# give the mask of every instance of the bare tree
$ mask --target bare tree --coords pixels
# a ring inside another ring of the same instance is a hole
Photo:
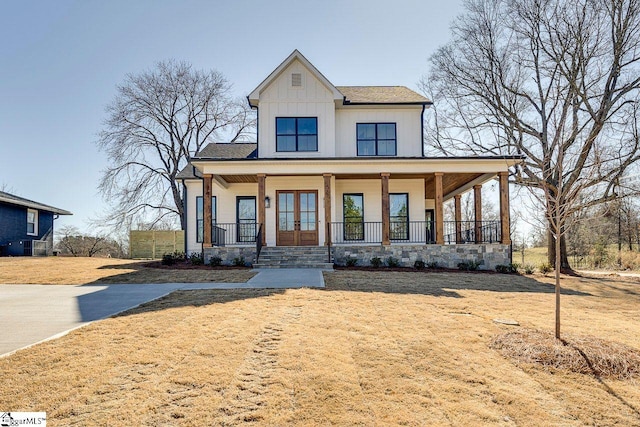
[[[516,183],[530,187],[545,208],[549,232],[549,262],[555,265],[556,251],[559,247],[561,265],[569,269],[564,238],[571,212],[610,201],[615,197],[615,183],[639,160],[638,103],[640,96],[640,0],[467,0],[465,13],[452,24],[452,41],[438,50],[431,58],[431,71],[422,81],[423,88],[437,102],[437,109],[428,122],[430,149],[445,153],[468,152],[497,155],[518,154],[526,156],[525,162],[514,175]]]
[[[474,221],[475,217],[475,206],[472,192],[467,192],[461,196],[461,215],[462,221]],[[481,203],[482,219],[485,221],[497,221],[499,218],[498,212],[494,203],[487,198],[483,197]],[[444,215],[445,219],[451,221],[455,220],[455,206],[453,200],[451,200],[444,205]]]
[[[92,236],[81,233],[77,227],[67,225],[62,227],[57,233],[60,237],[56,245],[63,255],[72,255],[76,257],[111,256],[120,258],[124,256],[123,250],[120,244],[114,240],[103,235]]]
[[[128,75],[123,84],[117,87],[117,96],[107,108],[107,118],[96,145],[108,155],[110,165],[103,173],[99,188],[105,200],[110,201],[111,209],[104,220],[107,226],[118,228],[127,227],[134,223],[146,223],[150,229],[157,223],[179,221],[184,228],[183,193],[175,178],[178,173],[205,144],[224,137],[233,142],[245,137],[251,132],[255,122],[254,114],[245,103],[231,97],[231,86],[220,72],[194,70],[190,64],[183,62],[167,61],[158,63],[154,69],[137,75]]]

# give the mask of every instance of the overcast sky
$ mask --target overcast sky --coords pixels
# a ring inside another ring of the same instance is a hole
[[[135,74],[153,67],[157,61],[169,59],[186,60],[197,68],[219,70],[232,83],[237,96],[245,96],[295,49],[300,50],[334,85],[404,85],[417,90],[416,83],[427,70],[429,56],[449,39],[449,22],[462,11],[461,0],[390,0],[255,1],[231,0],[225,1],[95,0],[61,1],[2,0],[0,6],[0,187],[23,197],[72,211],[75,216],[59,218],[55,226],[74,225],[90,233],[88,221],[104,210],[104,204],[97,190],[100,172],[107,165],[105,155],[93,144],[105,118],[104,107],[115,97],[115,88],[129,72]]]

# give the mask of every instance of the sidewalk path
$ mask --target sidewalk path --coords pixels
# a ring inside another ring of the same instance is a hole
[[[245,283],[178,283],[156,284],[63,285],[0,285],[0,356],[44,340],[54,338],[96,320],[103,319],[141,304],[161,297],[177,290],[225,289],[325,287],[321,269],[257,269],[258,274]]]

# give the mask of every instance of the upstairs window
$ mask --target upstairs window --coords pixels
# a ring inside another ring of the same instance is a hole
[[[357,123],[357,156],[396,156],[396,123]]]
[[[317,122],[317,117],[308,117],[286,118],[278,117],[276,120],[276,151],[281,152],[291,152],[318,151]]]
[[[38,235],[38,211],[33,209],[28,209],[27,212],[27,234],[30,235]]]

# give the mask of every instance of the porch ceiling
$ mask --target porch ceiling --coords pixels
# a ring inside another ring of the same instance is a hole
[[[460,188],[465,186],[484,175],[481,173],[458,173],[454,174],[444,174],[443,179],[443,194],[448,195],[455,192]],[[425,177],[425,198],[430,199],[435,199],[435,176],[432,174]]]
[[[487,175],[482,173],[451,173],[443,175],[443,194],[449,195],[481,178]],[[431,199],[435,198],[435,178],[433,174],[420,174],[412,173],[402,174],[396,173],[390,175],[390,179],[424,179],[425,183],[425,194],[426,198]],[[226,183],[258,183],[257,175],[238,175],[219,175]],[[359,179],[380,179],[380,174],[335,174],[336,180]],[[275,175],[268,176],[314,176],[314,174],[303,174],[291,175],[287,174]]]

